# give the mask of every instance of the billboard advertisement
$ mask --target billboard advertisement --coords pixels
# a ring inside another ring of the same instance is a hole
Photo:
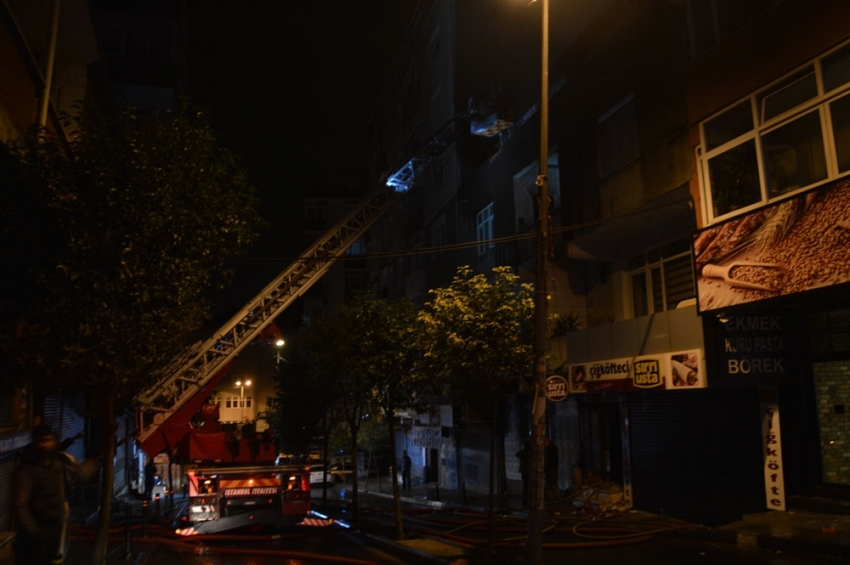
[[[816,189],[695,233],[693,239],[693,250],[698,310],[704,312],[850,282],[850,179],[845,178],[825,185]]]
[[[703,388],[707,386],[702,350],[690,350],[677,352],[613,359],[569,365],[570,393],[626,392],[645,390],[679,390]]]

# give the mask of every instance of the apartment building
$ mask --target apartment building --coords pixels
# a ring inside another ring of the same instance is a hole
[[[735,31],[723,27],[725,20],[694,29],[692,46],[695,58],[687,70],[689,141],[695,165],[690,189],[699,227],[693,238],[698,308],[705,332],[709,383],[719,389],[732,391],[745,401],[741,407],[760,434],[751,449],[762,454],[748,463],[745,473],[759,476],[760,506],[781,511],[848,498],[850,479],[846,441],[850,423],[846,410],[850,371],[850,312],[848,300],[850,237],[846,222],[850,213],[850,135],[850,7],[843,2],[760,2],[766,8],[748,25]]]

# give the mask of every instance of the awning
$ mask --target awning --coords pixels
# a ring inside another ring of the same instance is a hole
[[[670,191],[640,207],[636,211],[609,219],[594,229],[566,243],[567,256],[575,259],[605,261],[629,257],[655,245],[667,242],[678,237],[690,236],[696,229],[696,220],[688,185],[683,185]]]

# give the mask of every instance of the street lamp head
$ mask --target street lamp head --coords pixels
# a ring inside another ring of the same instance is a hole
[[[244,382],[245,386],[250,386],[252,383],[253,382],[249,379]]]
[[[284,344],[285,346],[285,340],[281,338],[279,338],[275,343],[275,345],[278,347],[282,347]]]

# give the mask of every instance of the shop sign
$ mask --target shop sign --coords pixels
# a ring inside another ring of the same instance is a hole
[[[545,395],[547,399],[553,402],[559,402],[565,400],[568,395],[568,383],[561,375],[551,375],[546,380],[546,388]]]
[[[442,432],[441,427],[431,426],[412,426],[410,437],[411,439],[411,446],[416,447],[420,447],[432,449],[440,449],[442,442]]]
[[[850,207],[850,181],[846,177],[777,204],[771,205],[697,232],[693,235],[693,250],[698,309],[701,313],[850,282],[850,221],[841,214]]]
[[[697,349],[677,352],[597,361],[569,366],[570,391],[574,393],[599,392],[623,392],[652,389],[663,390],[672,390],[706,388],[706,382],[702,351]]]
[[[777,314],[752,314],[748,315],[726,315],[722,318],[721,327],[722,346],[721,353],[722,366],[727,377],[753,377],[784,376],[786,372],[785,361],[785,342],[783,336],[783,318]]]
[[[772,387],[764,387],[759,389],[761,412],[764,466],[765,489],[767,508],[781,511],[785,511],[785,498],[784,479],[782,461],[781,436],[777,389]]]

